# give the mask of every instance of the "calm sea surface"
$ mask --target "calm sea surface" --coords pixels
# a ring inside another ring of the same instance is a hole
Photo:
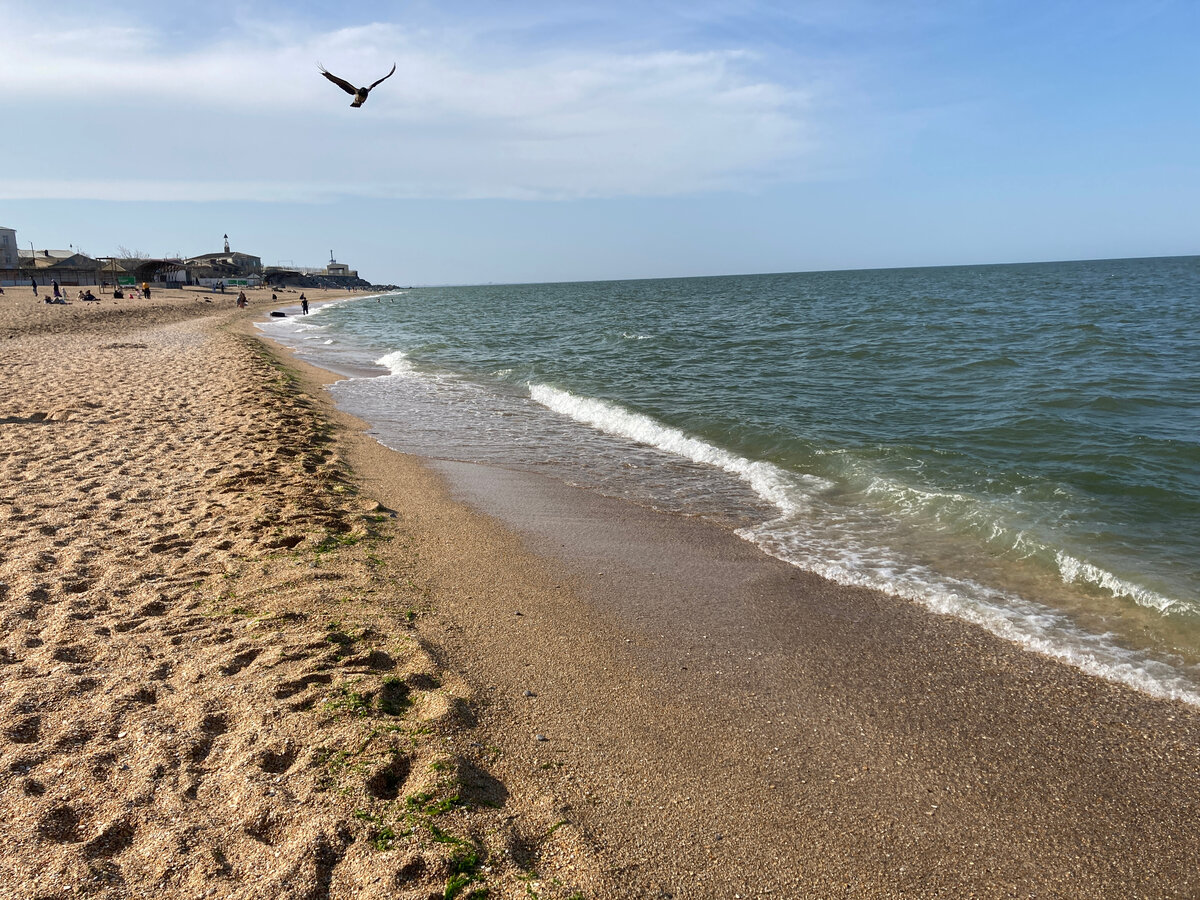
[[[349,378],[332,388],[338,404],[373,423],[383,443],[406,452],[522,468],[670,511],[712,517],[775,556],[843,583],[874,587],[969,621],[1092,673],[1200,705],[1200,257],[581,283],[417,289],[326,306],[308,317],[271,321],[264,330],[317,363],[343,372],[375,366],[383,376]]]

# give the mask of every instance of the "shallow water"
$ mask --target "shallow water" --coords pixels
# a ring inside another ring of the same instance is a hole
[[[778,557],[841,582],[877,588],[958,616],[1096,674],[1154,693],[1200,703],[1200,315],[1200,257],[565,284],[428,288],[331,305],[308,317],[276,320],[263,328],[317,363],[346,371],[377,364],[386,377],[347,379],[332,389],[338,403],[374,424],[383,443],[413,453],[525,468],[659,508],[714,518]]]

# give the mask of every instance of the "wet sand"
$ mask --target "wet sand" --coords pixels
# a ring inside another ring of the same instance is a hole
[[[758,553],[750,544],[700,521],[666,516],[529,476],[460,464],[433,463],[459,496],[518,532],[523,549],[553,562],[558,585],[572,585],[572,598],[553,589],[537,603],[520,596],[521,617],[467,589],[457,619],[470,624],[452,656],[461,659],[478,647],[472,677],[496,683],[505,697],[527,684],[539,695],[529,724],[555,736],[554,757],[578,780],[581,819],[626,866],[647,897],[656,885],[677,896],[750,896],[1011,897],[1179,897],[1197,894],[1200,717],[1193,708],[1148,698],[1023,651],[970,626],[873,592],[843,588]]]

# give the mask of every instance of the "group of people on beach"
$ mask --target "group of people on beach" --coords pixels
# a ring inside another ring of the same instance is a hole
[[[44,298],[45,303],[63,304],[67,303],[67,296],[55,278],[51,283],[52,295]],[[143,282],[140,289],[135,287],[130,292],[130,298],[139,299],[144,296],[147,300],[151,298],[151,287],[147,282]],[[100,299],[89,289],[79,289],[76,301],[96,301]],[[240,290],[236,302],[238,308],[244,309],[248,307],[248,300],[245,290]],[[302,292],[299,298],[303,315],[309,314],[309,301]],[[39,288],[36,278],[31,278],[30,283],[36,299],[39,293]],[[217,282],[216,289],[224,293],[224,282]],[[272,293],[272,301],[278,298]],[[0,286],[0,295],[4,291]]]
[[[66,304],[66,299],[65,295],[61,290],[60,286],[57,280],[52,280],[51,284],[53,296],[48,295],[44,297],[44,302],[51,304]],[[36,298],[38,294],[38,286],[35,278],[31,278],[31,283],[35,297]]]

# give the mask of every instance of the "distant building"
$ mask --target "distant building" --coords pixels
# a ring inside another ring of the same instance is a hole
[[[243,284],[256,285],[262,283],[263,269],[261,258],[256,256],[231,250],[228,235],[224,235],[224,251],[204,254],[183,261],[188,279],[204,286],[211,286],[218,281],[231,285]]]
[[[15,229],[0,227],[0,270],[14,270],[18,268],[19,255]],[[6,277],[0,274],[0,278]]]
[[[262,265],[261,258],[249,254],[232,251],[205,254],[187,259],[188,266],[197,270],[207,267],[215,272],[220,271],[243,277],[262,274]]]
[[[32,250],[25,251],[18,249],[18,257],[22,280],[27,280],[31,277],[36,279],[39,284],[49,285],[51,281],[56,281],[61,285],[88,285],[99,284],[101,265],[97,260],[72,250]]]
[[[351,270],[348,264],[336,262],[331,250],[330,260],[322,274],[329,276],[357,278],[358,274],[356,270]]]

